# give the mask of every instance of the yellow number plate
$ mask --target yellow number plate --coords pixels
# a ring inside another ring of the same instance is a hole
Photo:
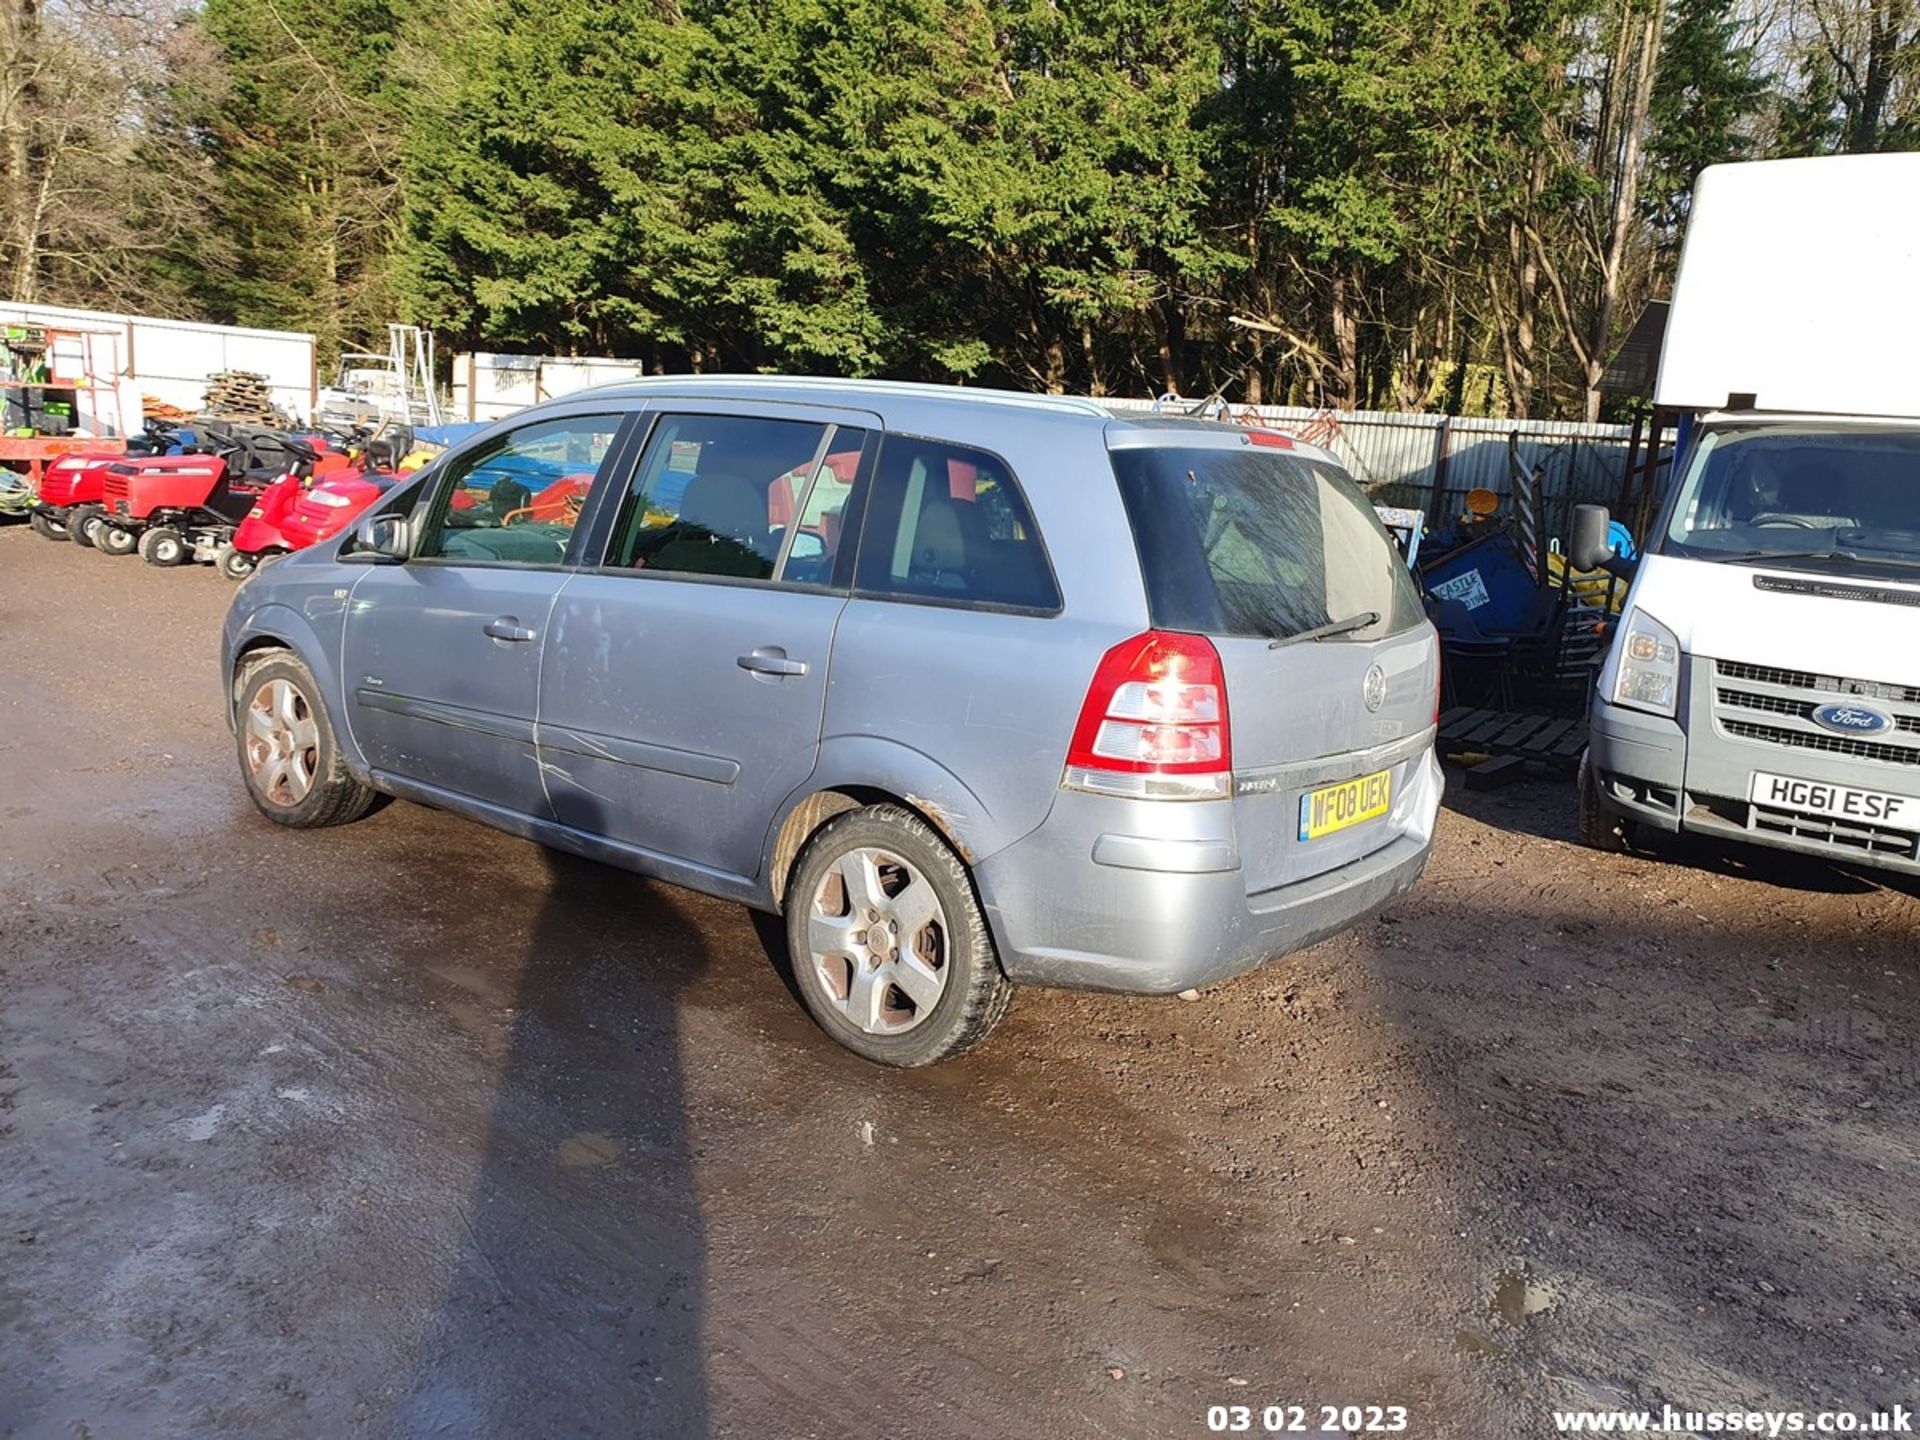
[[[1301,797],[1298,839],[1307,841],[1354,826],[1387,813],[1391,805],[1391,771],[1383,771],[1309,792]]]

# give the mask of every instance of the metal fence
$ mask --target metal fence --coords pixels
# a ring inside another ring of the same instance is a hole
[[[1631,450],[1631,426],[1567,421],[1525,421],[1398,412],[1318,411],[1298,406],[1233,407],[1235,418],[1254,411],[1264,425],[1309,437],[1337,456],[1377,503],[1421,509],[1435,526],[1463,512],[1466,495],[1475,488],[1489,490],[1507,502],[1512,492],[1510,454],[1523,468],[1540,471],[1546,534],[1564,537],[1573,504],[1591,502],[1614,505],[1620,497]],[[1101,402],[1119,408],[1150,409],[1155,402],[1107,399]],[[1675,434],[1669,430],[1661,438],[1662,464],[1670,457]]]

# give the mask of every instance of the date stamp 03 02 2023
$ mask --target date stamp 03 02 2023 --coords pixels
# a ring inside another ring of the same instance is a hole
[[[1261,1406],[1242,1404],[1209,1405],[1206,1416],[1207,1431],[1218,1433],[1286,1434],[1355,1437],[1366,1435],[1404,1433],[1408,1427],[1409,1408],[1396,1405],[1319,1405],[1273,1404]]]

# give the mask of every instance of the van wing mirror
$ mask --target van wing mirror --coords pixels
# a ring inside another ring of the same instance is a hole
[[[381,514],[363,517],[354,528],[352,549],[343,559],[358,559],[364,563],[385,564],[402,563],[410,557],[413,545],[412,527],[408,516],[396,514]]]
[[[1624,578],[1632,574],[1633,562],[1618,560],[1611,536],[1611,518],[1606,506],[1582,504],[1574,507],[1568,546],[1569,556],[1575,568],[1588,571],[1599,570]]]

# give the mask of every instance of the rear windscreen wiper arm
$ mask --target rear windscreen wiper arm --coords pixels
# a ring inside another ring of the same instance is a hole
[[[1367,611],[1343,620],[1332,621],[1289,636],[1272,639],[1268,648],[1275,649],[1302,642],[1318,641],[1361,630],[1378,623],[1381,618],[1379,612]]]

